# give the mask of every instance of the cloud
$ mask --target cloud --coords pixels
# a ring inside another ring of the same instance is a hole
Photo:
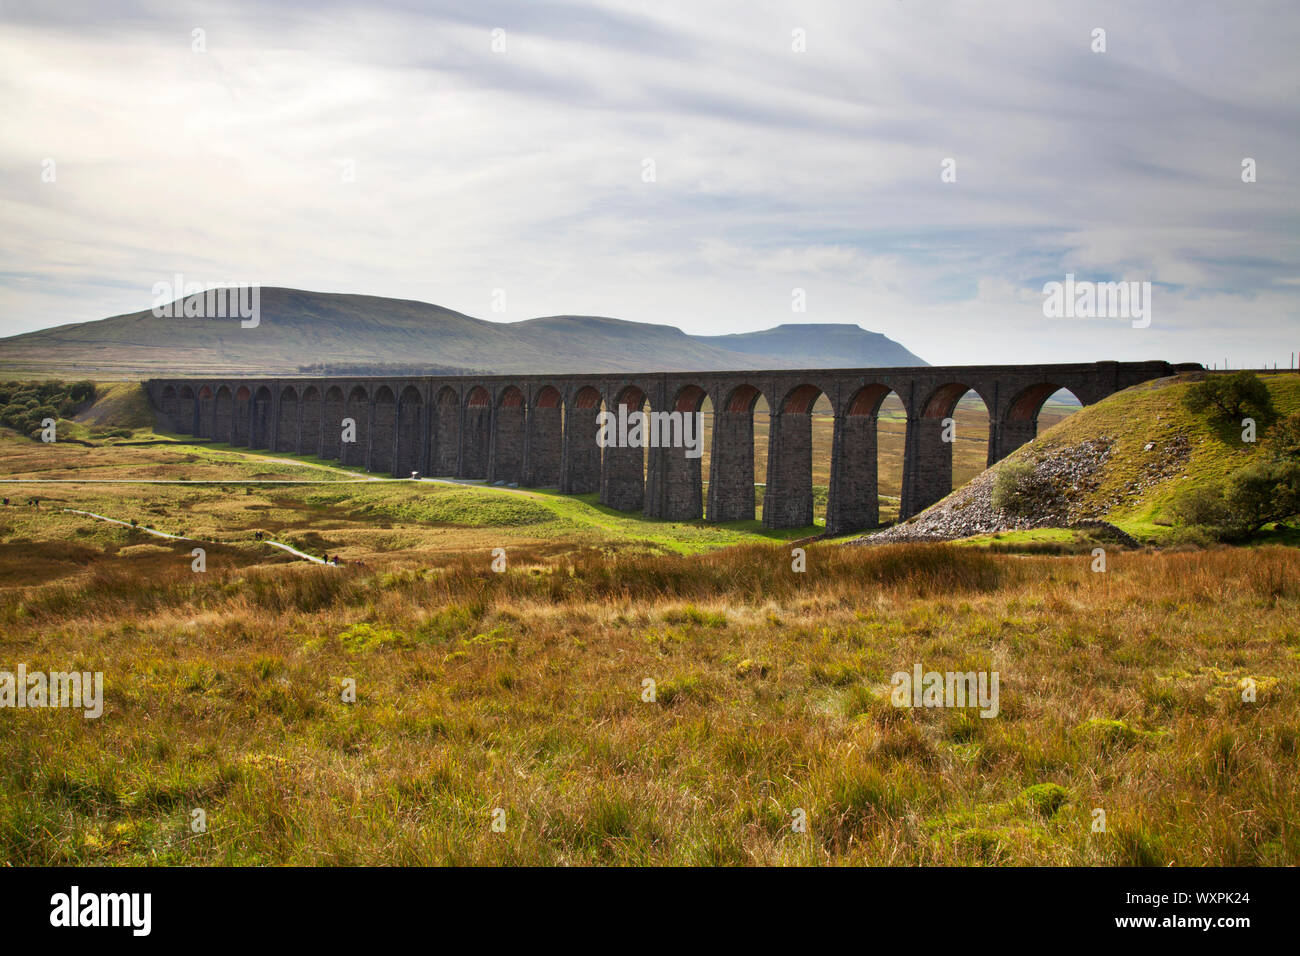
[[[1300,13],[1283,1],[1232,7],[1197,1],[1167,13],[1120,3],[1003,3],[994,11],[966,3],[589,3],[165,3],[9,5],[0,37],[0,228],[0,334],[146,308],[154,281],[174,275],[420,299],[503,321],[552,314],[605,314],[716,335],[791,322],[851,322],[886,333],[932,362],[1231,357],[1234,364],[1284,361],[1295,343],[1300,245],[1297,181]],[[1156,282],[1155,321],[1143,331],[1044,320],[1041,284],[1065,274]],[[808,312],[791,312],[791,289],[807,290]],[[1241,182],[1242,158],[1257,160],[1258,182]],[[1091,52],[1092,29],[1107,29],[1107,53]],[[507,291],[505,314],[489,311],[495,289]],[[944,159],[956,160],[957,182],[940,181]],[[793,30],[804,30],[806,53],[792,50]],[[56,181],[41,181],[44,160],[55,161]],[[207,52],[193,52],[193,29],[202,29]],[[504,30],[504,52],[492,52],[495,29]]]

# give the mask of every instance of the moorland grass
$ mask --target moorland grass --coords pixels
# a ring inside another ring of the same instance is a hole
[[[895,863],[1276,865],[1300,862],[1297,785],[1300,559],[1287,548],[1113,555],[1106,574],[1092,573],[1088,557],[1015,557],[944,545],[862,548],[809,545],[806,573],[792,572],[788,548],[759,543],[700,556],[582,553],[555,560],[514,554],[504,574],[473,554],[430,568],[302,567],[159,571],[148,581],[111,562],[63,583],[3,591],[3,664],[105,672],[105,716],[29,710],[0,713],[0,863],[324,864],[388,863],[671,864]],[[969,711],[896,709],[889,703],[889,675],[919,662],[928,670],[998,670],[1002,712],[991,720]],[[189,831],[191,809],[207,811],[208,833]],[[339,699],[343,680],[356,681],[356,703]],[[1106,811],[1107,831],[1093,832],[1094,809]],[[1244,678],[1255,681],[1255,702],[1240,699]],[[506,831],[491,830],[495,809],[505,810]],[[656,681],[656,701],[644,702],[645,680]],[[798,809],[806,814],[807,832],[791,828]]]

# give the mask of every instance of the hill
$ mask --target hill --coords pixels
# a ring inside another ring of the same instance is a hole
[[[919,515],[862,540],[877,542],[904,540],[939,540],[1105,521],[1142,540],[1160,540],[1174,533],[1173,501],[1190,487],[1218,484],[1257,455],[1258,445],[1244,444],[1183,405],[1183,395],[1204,372],[1152,381],[1121,391],[1070,416]],[[1029,484],[1036,489],[1032,512],[1016,516],[994,506],[994,489],[999,473],[1029,468]],[[1300,376],[1293,373],[1260,374],[1281,417],[1300,410]]]
[[[590,316],[552,316],[511,323],[489,322],[425,302],[267,287],[261,289],[259,325],[244,329],[236,319],[157,317],[149,310],[53,328],[0,339],[0,370],[12,376],[87,375],[100,379],[168,374],[297,374],[306,368],[323,365],[430,367],[488,371],[497,373],[673,370],[918,365],[927,364],[895,342],[852,325],[783,326],[763,332],[721,337],[689,336],[677,327]]]
[[[929,364],[899,344],[880,333],[865,331],[856,326],[841,324],[784,324],[765,331],[719,336],[695,336],[697,341],[735,352],[756,356],[782,356],[787,364],[777,367],[857,367],[924,366]]]

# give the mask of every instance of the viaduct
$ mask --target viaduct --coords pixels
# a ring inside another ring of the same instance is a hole
[[[724,522],[755,517],[754,411],[761,397],[771,413],[762,524],[773,529],[813,524],[811,413],[821,395],[828,399],[835,417],[826,525],[828,532],[841,533],[878,526],[876,421],[882,401],[891,392],[899,397],[907,413],[901,517],[908,518],[948,495],[952,484],[952,444],[944,439],[943,423],[965,392],[975,390],[989,410],[988,462],[990,466],[1036,436],[1038,412],[1049,395],[1066,388],[1085,406],[1138,383],[1202,367],[1152,361],[1045,365],[498,376],[152,379],[145,387],[163,423],[175,431],[251,448],[314,455],[373,472],[454,477],[558,489],[567,494],[597,493],[605,506],[667,520]],[[602,408],[700,412],[707,398],[714,413],[708,482],[704,493],[700,458],[689,458],[683,448],[598,447],[596,417]],[[342,442],[344,418],[355,421],[355,442]]]

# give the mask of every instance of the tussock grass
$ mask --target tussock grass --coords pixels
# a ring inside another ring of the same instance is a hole
[[[1125,554],[1094,575],[1088,557],[1010,556],[957,546],[809,547],[807,573],[793,573],[786,548],[754,544],[699,556],[579,553],[513,561],[503,574],[475,555],[424,568],[219,567],[201,576],[182,566],[141,579],[127,568],[106,567],[44,587],[13,588],[0,595],[2,665],[105,672],[105,716],[96,722],[70,712],[6,711],[0,743],[0,863],[929,864],[1275,865],[1300,862],[1296,757],[1300,733],[1300,559],[1287,548]],[[927,670],[996,669],[1001,676],[1001,715],[892,707],[889,677],[920,662]],[[189,832],[191,809],[208,812],[209,833]],[[343,680],[356,681],[357,702],[339,699]],[[1106,810],[1107,832],[1091,832],[1095,808]],[[1255,703],[1240,700],[1246,678],[1258,688]],[[656,682],[657,701],[643,702],[644,680]],[[505,832],[491,830],[495,809],[505,810]],[[801,810],[808,832],[791,827]]]

